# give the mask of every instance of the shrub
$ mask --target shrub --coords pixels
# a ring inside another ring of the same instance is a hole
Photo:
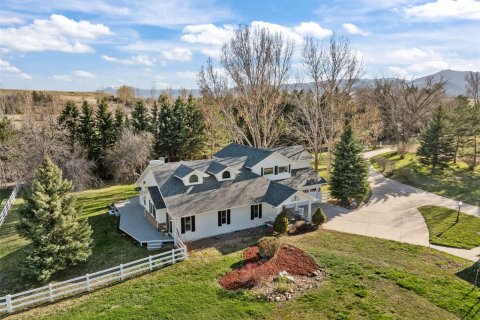
[[[405,168],[400,168],[395,171],[395,174],[397,178],[404,182],[412,182],[414,179],[414,174],[411,168],[407,168],[403,167]]]
[[[279,234],[285,234],[288,230],[288,219],[285,210],[284,210],[279,214],[278,214],[274,222],[273,229],[273,231]]]
[[[317,208],[317,209],[313,215],[312,218],[312,224],[319,226],[325,223],[327,219],[327,217],[323,210],[321,208]]]
[[[274,237],[264,237],[259,240],[258,245],[260,255],[261,255],[268,258],[274,257],[277,251],[280,246],[280,240]]]

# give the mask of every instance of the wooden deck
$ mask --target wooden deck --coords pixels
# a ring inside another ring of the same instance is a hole
[[[138,197],[134,198],[131,198],[125,201],[114,204],[120,213],[120,220],[119,229],[126,233],[141,244],[142,244],[154,241],[173,242],[173,238],[169,235],[167,236],[160,232],[147,221],[143,208],[138,202]]]

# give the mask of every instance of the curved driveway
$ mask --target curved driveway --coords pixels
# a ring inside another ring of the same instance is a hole
[[[369,174],[369,179],[372,189],[372,196],[368,203],[358,210],[338,212],[328,215],[332,218],[325,224],[325,228],[338,231],[392,240],[431,247],[465,258],[476,261],[480,252],[480,247],[470,250],[456,249],[438,246],[430,245],[427,225],[417,208],[424,205],[434,205],[457,209],[458,207],[457,201],[450,199],[386,178],[381,174],[371,167]],[[480,208],[470,205],[462,205],[462,212],[480,217]],[[388,148],[364,153],[367,158],[390,150]]]

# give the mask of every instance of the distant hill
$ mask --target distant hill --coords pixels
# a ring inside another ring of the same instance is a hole
[[[447,69],[448,70],[443,70],[432,75],[434,80],[438,80],[441,76],[446,82],[446,95],[452,96],[465,95],[466,89],[466,84],[465,77],[468,71],[458,71]],[[428,76],[426,76],[414,80],[413,83],[418,86],[424,85],[426,80]]]
[[[443,70],[432,75],[436,81],[441,77],[446,80],[446,94],[450,96],[457,96],[465,93],[465,88],[466,84],[465,77],[468,71],[457,71],[447,69],[449,70]],[[291,84],[284,86],[289,89],[307,90],[312,87],[312,83],[298,83],[296,84]],[[365,78],[358,80],[357,87],[367,87],[374,84],[374,79]],[[151,93],[150,89],[143,89],[135,88],[137,96],[144,98],[151,97]],[[168,90],[157,90],[157,96],[163,91],[169,92],[173,96],[179,96],[181,89],[170,89]],[[428,76],[418,78],[412,81],[415,85],[422,87],[425,83]],[[115,94],[116,92],[116,88],[108,87],[104,89],[104,93]],[[200,89],[185,89],[191,92],[193,96],[200,96]]]

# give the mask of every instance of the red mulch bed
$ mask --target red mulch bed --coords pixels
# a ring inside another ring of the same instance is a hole
[[[268,260],[262,260],[258,253],[258,246],[248,248],[243,251],[244,264],[241,268],[233,270],[221,278],[219,282],[226,290],[234,290],[242,288],[252,288],[259,280],[275,275],[284,270],[293,275],[311,276],[314,271],[319,270],[319,267],[312,258],[303,251],[290,245],[282,244],[275,256]]]

